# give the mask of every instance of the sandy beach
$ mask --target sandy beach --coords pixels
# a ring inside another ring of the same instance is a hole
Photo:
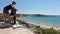
[[[48,29],[52,28],[58,31],[60,31],[60,26],[52,25],[42,23],[38,23],[33,21],[27,20],[21,17],[20,17],[16,19],[21,20],[27,23],[32,24],[38,26],[39,26],[44,29],[48,28]]]

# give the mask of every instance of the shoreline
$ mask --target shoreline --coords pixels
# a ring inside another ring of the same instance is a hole
[[[41,23],[39,23],[29,20],[27,20],[21,17],[17,18],[17,19],[25,22],[31,24],[38,26],[39,26],[44,29],[46,29],[49,28],[47,29],[53,28],[55,30],[60,31],[60,26],[53,25]]]

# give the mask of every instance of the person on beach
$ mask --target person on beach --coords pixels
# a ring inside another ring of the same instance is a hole
[[[11,23],[11,18],[10,17],[9,10],[13,10],[11,9],[15,8],[16,3],[13,1],[12,4],[5,6],[3,10],[4,17],[3,18],[5,23]]]

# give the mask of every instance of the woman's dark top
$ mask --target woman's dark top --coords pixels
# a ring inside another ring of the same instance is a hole
[[[10,5],[4,7],[3,12],[4,13],[5,13],[9,14],[9,10],[12,9],[11,3]]]

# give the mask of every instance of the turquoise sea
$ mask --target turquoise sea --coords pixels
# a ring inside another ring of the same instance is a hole
[[[42,23],[54,25],[60,25],[60,15],[51,15],[53,16],[49,15],[51,16],[26,16],[24,17],[25,19],[33,21],[38,23]]]

